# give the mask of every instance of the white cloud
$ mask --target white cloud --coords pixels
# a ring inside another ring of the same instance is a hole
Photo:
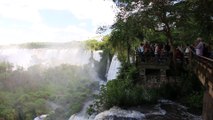
[[[94,25],[112,24],[113,22],[114,12],[113,14],[112,7],[113,6],[112,2],[108,1],[100,0],[76,0],[76,3],[72,4],[72,6],[68,8],[70,12],[71,12],[80,19],[90,19],[92,20]],[[78,6],[79,5],[81,6]]]
[[[0,28],[0,34],[1,44],[12,44],[10,43],[16,44],[30,42],[65,42],[75,40],[86,40],[96,35],[92,32],[89,32],[84,29],[80,27],[72,26],[68,26],[68,27],[64,29],[54,28],[49,27],[43,24],[36,24],[31,27],[32,28],[27,29],[19,28]]]
[[[83,22],[79,23],[79,26],[82,27],[86,27],[87,25],[87,23],[86,22]]]
[[[29,6],[24,4],[20,4],[25,0],[21,1],[20,2],[20,3],[14,0],[2,0],[4,1],[0,1],[0,16],[2,17],[9,18],[17,20],[25,21],[30,22],[41,22],[41,17],[40,17],[38,9],[32,8]]]
[[[63,41],[78,40],[87,39],[95,35],[95,31],[99,25],[109,25],[113,23],[114,13],[112,8],[113,2],[109,0],[0,0],[0,17],[27,22],[33,24],[28,28],[4,27],[0,26],[0,39],[3,40],[0,44],[14,43],[18,43],[36,41]],[[63,10],[71,12],[72,14],[80,20],[88,20],[92,21],[93,31],[88,31],[82,28],[86,27],[85,23],[80,23],[75,26],[68,26],[64,29],[60,28],[56,28],[50,27],[46,25],[42,22],[42,18],[40,15],[40,10]]]

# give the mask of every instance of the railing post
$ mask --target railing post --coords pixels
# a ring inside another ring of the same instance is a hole
[[[193,70],[192,67],[192,56],[193,54],[191,49],[190,48],[189,57],[189,67],[188,65],[189,69],[190,74]]]

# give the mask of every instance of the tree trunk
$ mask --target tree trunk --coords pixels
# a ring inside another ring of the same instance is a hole
[[[127,51],[127,62],[129,65],[130,61],[130,45],[127,41],[127,48],[128,46]]]
[[[176,73],[176,54],[175,56],[176,52],[176,49],[173,43],[173,39],[170,31],[166,31],[166,35],[170,46],[172,51],[172,60],[175,70]]]
[[[176,54],[176,48],[174,47],[173,38],[172,36],[170,27],[168,23],[164,21],[164,22],[166,26],[165,28],[166,28],[164,31],[167,38],[169,42],[169,44],[171,48],[173,54],[172,55],[172,59],[175,71],[176,73],[176,57],[175,52]],[[166,19],[161,19],[164,20]]]

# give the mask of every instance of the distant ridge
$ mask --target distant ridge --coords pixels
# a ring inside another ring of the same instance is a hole
[[[71,48],[80,47],[84,47],[85,43],[85,41],[71,41],[69,42],[62,42],[64,43],[56,42],[33,42],[27,43],[17,44],[5,45],[1,45],[0,48],[15,47],[23,48],[32,49],[48,48]]]

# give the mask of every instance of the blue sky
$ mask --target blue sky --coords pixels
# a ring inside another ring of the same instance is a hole
[[[85,29],[89,31],[92,31],[93,29],[92,20],[90,19],[86,19],[80,20],[76,18],[73,14],[68,11],[64,10],[42,10],[41,12],[40,10],[41,18],[42,16],[44,22],[47,26],[52,27],[65,28],[70,25],[79,25],[79,27],[83,27],[82,26],[80,23],[84,23],[83,26]]]
[[[97,28],[102,25],[109,25],[113,24],[115,17],[115,6],[111,0],[1,0],[0,3],[0,44],[16,44],[28,42],[66,42],[74,40],[84,40],[92,38],[98,36],[96,33]]]

